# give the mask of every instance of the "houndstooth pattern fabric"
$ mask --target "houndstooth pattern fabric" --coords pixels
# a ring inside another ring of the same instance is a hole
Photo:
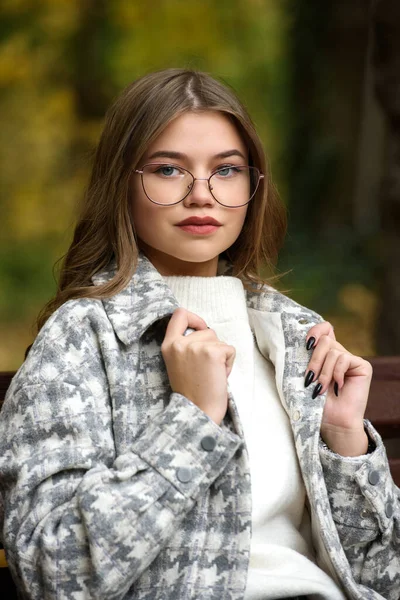
[[[3,539],[9,563],[22,598],[63,600],[104,599],[166,600],[170,599],[239,600],[244,598],[251,537],[251,491],[248,456],[238,413],[230,390],[228,412],[220,428],[185,397],[171,390],[160,348],[169,318],[179,305],[162,277],[142,253],[136,271],[127,289],[106,300],[81,299],[68,301],[53,314],[39,334],[27,358],[13,380],[0,416],[0,480],[4,511]],[[366,425],[378,448],[369,456],[347,459],[333,454],[321,442],[319,433],[325,395],[312,399],[309,389],[304,388],[304,375],[311,353],[305,349],[306,333],[321,317],[267,286],[261,294],[247,291],[247,306],[260,314],[279,313],[283,328],[285,347],[282,394],[288,412],[309,501],[316,549],[320,564],[330,570],[350,599],[398,600],[400,593],[400,560],[399,493],[390,476],[385,450],[378,434],[367,421]],[[116,268],[112,265],[94,278],[95,285],[111,279]],[[216,439],[215,449],[205,449],[201,443],[207,436]],[[370,470],[379,472],[379,485],[369,484]],[[220,261],[219,274],[230,274],[231,266]]]

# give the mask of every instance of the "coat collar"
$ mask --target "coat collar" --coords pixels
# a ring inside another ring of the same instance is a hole
[[[103,306],[116,334],[122,343],[128,345],[140,338],[146,329],[154,322],[173,313],[179,304],[161,275],[143,253],[139,253],[137,268],[128,285],[112,297],[102,299]],[[92,277],[93,285],[101,285],[112,279],[116,272],[115,259],[109,266]]]
[[[103,306],[116,334],[122,343],[129,345],[140,338],[145,331],[155,322],[171,315],[180,305],[162,276],[143,253],[139,251],[137,268],[128,285],[122,290],[113,296],[102,300]],[[261,292],[251,291],[246,291],[246,302],[249,307],[265,312],[281,312],[287,310],[291,312],[295,309],[297,314],[302,308],[306,317],[316,313],[304,309],[292,300],[265,284]],[[112,279],[116,272],[116,264],[114,260],[103,270],[91,277],[94,285],[103,284]],[[218,275],[232,275],[233,267],[231,263],[224,259],[220,259],[218,266]]]

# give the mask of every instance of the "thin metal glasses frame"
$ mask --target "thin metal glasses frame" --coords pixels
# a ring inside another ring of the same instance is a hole
[[[141,169],[132,169],[132,172],[137,173],[141,175],[141,181],[143,190],[147,198],[153,203],[162,206],[170,206],[178,204],[184,200],[193,190],[195,181],[207,181],[209,190],[213,198],[221,205],[228,208],[238,208],[247,205],[255,195],[259,186],[260,180],[264,179],[264,174],[261,173],[257,167],[246,165],[227,165],[215,171],[207,178],[195,178],[191,172],[179,165],[172,163],[166,163],[148,163],[143,165]],[[155,165],[164,166],[169,166],[177,168],[188,173],[192,178],[192,184],[190,188],[183,198],[176,202],[170,203],[169,204],[156,202],[147,194],[144,184],[143,177],[145,167],[150,166],[157,166]],[[214,175],[229,167],[236,167],[238,168],[243,167],[255,171],[258,175],[254,190],[248,201],[243,204],[235,206],[226,205],[222,203],[216,198],[212,192],[212,187],[210,183],[210,180]]]

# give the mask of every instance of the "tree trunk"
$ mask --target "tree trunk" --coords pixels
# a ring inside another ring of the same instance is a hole
[[[386,116],[388,126],[387,130],[386,156],[380,194],[382,232],[381,245],[382,267],[379,279],[381,290],[380,296],[381,300],[378,314],[376,339],[378,353],[383,355],[400,354],[400,4],[399,0],[378,0],[375,4],[373,13],[374,43],[373,63],[375,70],[375,89]]]
[[[79,25],[75,35],[71,40],[72,86],[75,92],[77,115],[82,120],[103,118],[113,96],[113,92],[108,81],[106,59],[110,34],[110,28],[108,23],[107,4],[104,0],[86,0],[79,5]]]

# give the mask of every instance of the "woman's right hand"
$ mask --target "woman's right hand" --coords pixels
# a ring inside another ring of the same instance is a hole
[[[195,404],[213,420],[219,425],[224,417],[227,409],[228,402],[227,379],[232,369],[236,353],[235,348],[220,341],[214,331],[208,328],[204,320],[199,316],[180,307],[173,314],[168,324],[163,342],[161,346],[161,351],[165,362],[172,391],[183,395]],[[189,335],[184,335],[187,328],[196,330]]]

